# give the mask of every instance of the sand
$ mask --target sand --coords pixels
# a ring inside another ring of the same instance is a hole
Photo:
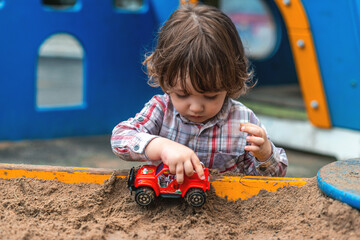
[[[261,191],[258,195],[243,201],[230,202],[217,196],[212,188],[207,194],[207,202],[202,208],[194,208],[190,206],[182,199],[158,199],[151,207],[141,207],[137,205],[126,187],[126,180],[113,176],[102,185],[92,184],[67,184],[55,181],[48,181],[26,178],[19,178],[8,180],[0,179],[0,239],[183,239],[302,239],[360,239],[360,212],[345,204],[327,197],[317,188],[316,179],[312,177],[304,187],[287,187],[274,192]]]

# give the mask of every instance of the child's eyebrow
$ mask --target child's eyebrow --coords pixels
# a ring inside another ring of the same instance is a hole
[[[216,95],[221,93],[216,91],[214,92],[206,92],[203,94],[210,95]]]
[[[177,89],[177,88],[172,91],[177,92],[185,93],[187,92],[183,89]]]

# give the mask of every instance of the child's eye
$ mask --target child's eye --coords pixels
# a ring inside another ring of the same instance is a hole
[[[211,100],[215,100],[216,99],[218,95],[213,95],[215,96],[204,96],[205,98]]]
[[[179,98],[185,98],[189,96],[188,94],[180,94],[176,93],[176,96]]]

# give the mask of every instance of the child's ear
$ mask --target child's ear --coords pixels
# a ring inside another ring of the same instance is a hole
[[[169,94],[170,93],[169,90],[164,90],[166,89],[161,88],[164,93]]]

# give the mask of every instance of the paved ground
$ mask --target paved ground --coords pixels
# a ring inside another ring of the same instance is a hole
[[[127,162],[117,158],[111,151],[109,134],[100,136],[90,137],[67,138],[52,140],[40,140],[12,142],[0,142],[0,163],[7,163],[45,165],[64,166],[89,167],[94,167],[118,169],[129,169],[133,166],[142,164],[138,162]],[[334,158],[307,153],[286,149],[290,164],[287,177],[314,177],[321,167],[335,160]]]

